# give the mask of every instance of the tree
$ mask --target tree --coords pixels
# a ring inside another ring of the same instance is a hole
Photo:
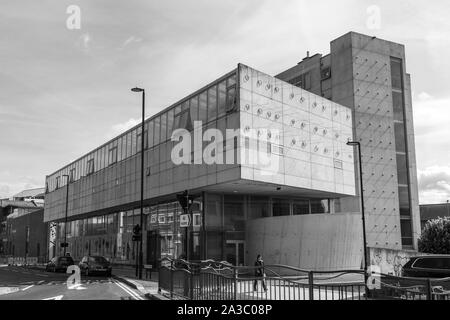
[[[450,254],[450,217],[446,217],[428,221],[423,229],[422,234],[418,241],[418,246],[419,252],[433,254]]]

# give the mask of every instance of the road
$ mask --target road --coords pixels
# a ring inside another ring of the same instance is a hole
[[[51,273],[40,269],[36,269],[14,266],[0,266],[0,300],[142,300],[144,299],[139,292],[131,288],[111,277],[91,276],[87,277],[81,275],[81,285],[68,287],[67,280],[70,275],[63,273]]]

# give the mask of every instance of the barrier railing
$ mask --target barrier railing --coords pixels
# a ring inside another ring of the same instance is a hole
[[[269,265],[264,267],[264,277],[255,277],[255,271],[260,267],[251,267],[233,266],[226,262],[220,262],[209,260],[203,261],[189,262],[182,260],[173,260],[166,258],[162,260],[159,275],[159,292],[165,291],[172,298],[200,300],[338,300],[351,299],[356,300],[365,299],[364,292],[363,272],[358,270],[325,272],[315,272],[282,265]],[[357,279],[353,281],[343,281],[341,278],[352,276]]]
[[[450,300],[450,278],[437,279],[402,277],[395,277],[395,276],[380,274],[380,288],[378,289],[371,290],[371,297],[375,299],[387,299],[410,300]]]
[[[242,266],[234,266],[226,262],[219,262],[211,260],[197,261],[173,260],[165,257],[162,261],[159,273],[159,291],[164,292],[172,298],[198,300],[351,300],[378,299],[427,300],[450,300],[450,278],[440,279],[434,279],[399,277],[377,273],[374,286],[370,286],[369,294],[366,298],[366,287],[363,270],[323,271],[304,270],[288,266],[278,265],[268,265],[264,267],[264,277],[255,277],[255,271],[260,267]]]

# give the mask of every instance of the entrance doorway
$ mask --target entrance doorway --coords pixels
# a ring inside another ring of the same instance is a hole
[[[226,243],[225,253],[226,261],[236,266],[241,266],[245,265],[245,241],[241,240],[227,240]]]
[[[151,264],[156,269],[159,265],[159,261],[161,258],[161,241],[160,237],[158,233],[154,231],[151,231],[147,233],[147,264]]]

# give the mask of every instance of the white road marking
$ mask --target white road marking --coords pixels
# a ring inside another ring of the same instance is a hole
[[[24,291],[33,287],[34,287],[34,285],[30,285],[26,287],[20,290]]]
[[[115,284],[121,288],[126,292],[132,296],[135,300],[144,300],[144,299],[132,291],[124,285],[118,281],[116,280],[112,280]]]
[[[42,280],[37,283],[39,285],[45,282],[46,281]]]
[[[61,295],[57,296],[49,298],[41,299],[44,300],[62,300],[63,296],[64,295]]]

